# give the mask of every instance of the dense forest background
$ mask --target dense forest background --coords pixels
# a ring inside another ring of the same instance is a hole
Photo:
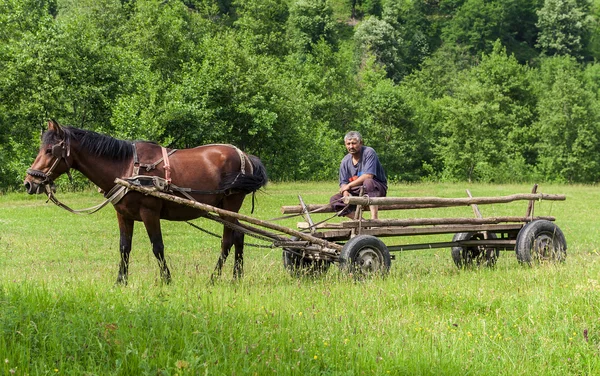
[[[179,149],[209,143],[232,143],[262,158],[272,180],[335,180],[340,159],[344,153],[342,138],[348,129],[362,131],[366,144],[376,149],[392,181],[441,181],[597,183],[600,179],[600,0],[71,0],[0,0],[0,190],[18,188],[39,147],[39,136],[48,119],[125,139],[146,139]]]

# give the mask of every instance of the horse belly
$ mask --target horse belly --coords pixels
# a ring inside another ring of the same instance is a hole
[[[160,215],[161,219],[173,221],[185,221],[195,219],[205,215],[207,213],[205,211],[181,204],[173,203],[169,202],[165,202],[162,208]],[[217,202],[206,202],[198,201],[205,204],[213,206]]]

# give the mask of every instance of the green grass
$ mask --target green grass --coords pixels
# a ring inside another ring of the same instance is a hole
[[[166,255],[173,277],[172,285],[163,286],[143,225],[136,226],[128,287],[114,286],[118,268],[118,229],[112,207],[90,216],[75,216],[45,202],[44,198],[15,193],[0,196],[0,374],[138,375],[143,374],[238,375],[291,374],[374,375],[423,374],[525,375],[536,374],[600,374],[600,272],[598,248],[600,237],[597,221],[600,193],[593,186],[540,186],[540,192],[567,194],[566,202],[537,202],[536,215],[554,215],[568,242],[567,263],[521,267],[512,252],[503,252],[495,269],[456,270],[448,249],[397,253],[388,278],[356,282],[344,277],[335,267],[321,280],[293,279],[282,269],[280,249],[246,248],[244,280],[232,282],[232,260],[228,260],[223,277],[213,285],[207,283],[219,253],[219,240],[182,223],[163,222]],[[279,206],[296,204],[299,193],[307,203],[326,203],[336,183],[272,184],[257,197],[256,218],[267,219],[280,216]],[[415,184],[390,186],[389,196],[466,197],[465,187],[475,196],[494,196],[530,192],[530,185]],[[473,216],[470,207],[380,213],[380,217]],[[485,216],[525,214],[526,202],[479,206]],[[101,195],[91,193],[59,194],[59,198],[76,209],[101,202]],[[200,220],[194,222],[209,230],[219,232],[219,225]],[[280,223],[293,227],[299,219],[287,219]],[[389,239],[389,241],[418,242],[423,239]],[[250,214],[250,199],[241,212]],[[440,241],[450,241],[451,235],[439,235]],[[249,237],[247,243],[264,243]]]

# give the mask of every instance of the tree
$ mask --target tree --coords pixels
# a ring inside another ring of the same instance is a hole
[[[589,5],[587,1],[583,0],[544,0],[544,6],[537,12],[538,16],[537,26],[540,30],[537,46],[547,55],[570,55],[580,59],[584,59],[584,49],[589,38],[590,26],[590,20],[588,16]]]
[[[444,163],[443,177],[450,180],[487,181],[503,181],[524,178],[531,175],[530,167],[527,167],[528,140],[532,117],[533,97],[528,80],[527,68],[519,65],[514,56],[509,57],[500,43],[497,41],[491,54],[482,56],[481,64],[469,71],[465,71],[457,82],[458,86],[453,89],[452,96],[446,96],[440,100],[443,112],[440,143],[435,150]]]
[[[491,52],[494,42],[499,39],[506,47],[509,54],[514,54],[518,61],[523,62],[529,61],[537,55],[534,44],[537,36],[537,30],[535,24],[536,16],[535,12],[540,0],[527,1],[517,0],[496,0],[492,1],[480,0],[467,0],[457,8],[452,17],[444,26],[442,32],[442,39],[444,43],[451,45],[460,45],[466,47],[473,55],[478,56],[483,52],[487,53]]]
[[[333,18],[333,11],[327,0],[298,0],[291,5],[290,9],[290,13],[288,29],[291,41],[295,46],[296,52],[302,55],[310,53],[315,45],[321,40],[335,48],[337,47],[337,29],[336,24]]]
[[[373,16],[368,18],[358,26],[354,37],[357,48],[356,48],[361,65],[364,65],[368,56],[374,56],[376,63],[385,69],[388,77],[399,82],[406,73],[406,68],[402,52],[404,41],[397,30],[390,23]]]
[[[265,53],[280,57],[287,54],[289,46],[285,37],[286,30],[285,28],[289,15],[288,3],[284,0],[238,0],[234,2],[237,11],[238,17],[234,24],[237,28],[247,35],[252,45],[257,53]]]
[[[361,70],[359,77],[360,88],[359,103],[356,122],[360,131],[367,140],[367,144],[376,150],[389,178],[394,181],[416,181],[424,174],[421,169],[423,161],[427,159],[426,143],[420,131],[411,119],[412,114],[403,97],[402,90],[386,77],[385,71],[376,62],[372,55]]]
[[[537,110],[540,116],[534,126],[538,139],[535,146],[539,151],[539,161],[537,167],[542,179],[549,181],[555,181],[572,183],[589,182],[596,182],[600,180],[600,166],[598,162],[600,134],[600,109],[595,95],[585,89],[585,83],[581,68],[573,57],[563,56],[558,56],[544,59],[537,76],[536,87],[538,98]]]

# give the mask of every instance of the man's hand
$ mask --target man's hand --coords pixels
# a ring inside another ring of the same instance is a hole
[[[344,184],[340,186],[340,188],[339,193],[345,195],[343,196],[347,196],[351,193],[349,193],[350,188],[351,188],[349,184]]]

